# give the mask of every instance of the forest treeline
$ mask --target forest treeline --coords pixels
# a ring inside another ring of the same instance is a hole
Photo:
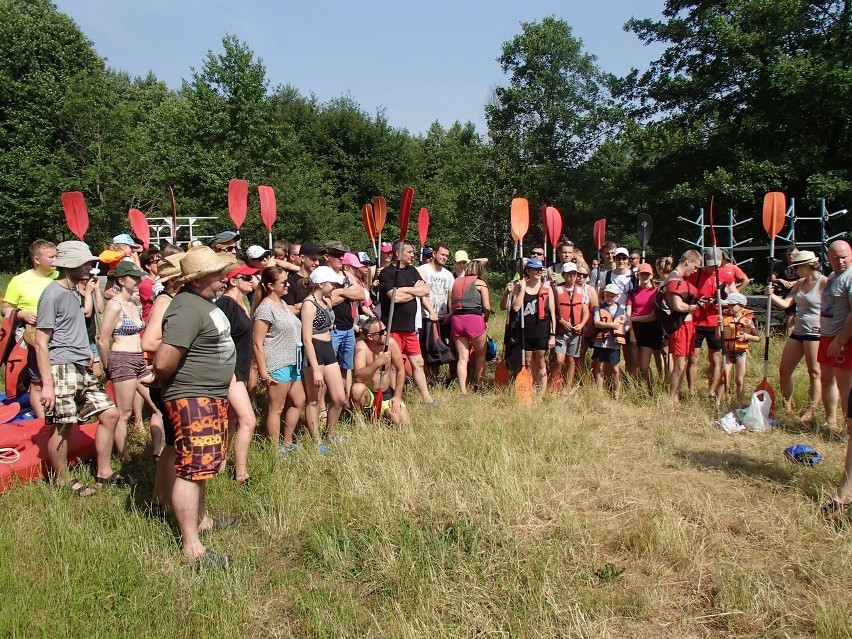
[[[59,196],[65,190],[82,190],[90,207],[91,229],[86,239],[99,249],[116,233],[127,230],[127,209],[137,207],[151,216],[169,214],[167,187],[173,185],[180,215],[219,216],[211,228],[228,228],[226,185],[232,176],[275,187],[280,212],[275,237],[298,239],[334,237],[366,249],[359,209],[373,197],[384,194],[393,210],[406,183],[416,187],[415,209],[427,207],[431,214],[430,236],[503,263],[511,253],[508,223],[509,203],[514,196],[528,197],[534,214],[532,237],[541,237],[536,212],[541,204],[555,205],[563,214],[566,235],[589,249],[593,219],[608,218],[608,235],[630,243],[638,213],[650,213],[656,224],[651,249],[658,254],[684,250],[677,237],[694,235],[676,217],[692,215],[714,195],[718,210],[734,209],[741,218],[758,215],[764,192],[778,189],[797,199],[800,213],[814,212],[821,197],[835,210],[852,201],[852,55],[849,1],[667,0],[663,20],[633,19],[624,26],[644,42],[662,43],[666,50],[648,68],[619,78],[601,69],[564,20],[552,16],[519,25],[519,33],[494,53],[505,75],[484,110],[488,130],[480,134],[472,123],[433,124],[425,134],[414,135],[388,121],[383,112],[367,113],[350,94],[323,103],[291,86],[270,86],[263,62],[235,35],[227,35],[175,91],[153,76],[135,78],[108,68],[74,21],[45,0],[0,0],[0,260],[11,267],[23,263],[23,247],[39,236],[67,239]],[[247,241],[262,243],[266,238],[253,196],[244,230]],[[761,235],[759,222],[738,231],[740,236]],[[798,233],[818,240],[817,226]],[[396,217],[392,210],[387,227],[393,230]],[[841,217],[835,231],[850,226]]]

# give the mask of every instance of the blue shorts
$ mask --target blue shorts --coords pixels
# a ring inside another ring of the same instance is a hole
[[[293,364],[270,372],[269,376],[276,381],[280,383],[288,383],[302,380],[301,372],[297,364]]]
[[[613,364],[618,364],[620,360],[620,348],[614,348],[594,347],[593,350],[592,361]]]
[[[340,330],[333,327],[330,332],[332,340],[332,346],[336,355],[337,361],[341,370],[350,370],[354,368],[354,359],[355,337],[354,328],[346,330]]]

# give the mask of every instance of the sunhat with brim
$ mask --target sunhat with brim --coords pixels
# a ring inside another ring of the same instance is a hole
[[[88,245],[83,242],[77,241],[67,241],[59,243],[56,247],[56,258],[54,262],[54,267],[59,268],[76,268],[84,264],[99,261],[97,256],[94,256],[91,252]]]
[[[246,257],[249,259],[261,259],[270,253],[270,251],[258,245],[251,245],[246,251]]]
[[[729,293],[725,300],[728,306],[737,305],[743,306],[747,305],[747,299],[744,294],[738,293]]]
[[[641,263],[637,268],[637,273],[639,274],[644,273],[653,274],[653,267],[648,263]]]
[[[604,293],[610,293],[616,295],[620,295],[622,291],[616,284],[607,284],[604,288]]]
[[[331,267],[325,266],[320,266],[310,273],[310,279],[313,284],[322,284],[328,282],[340,285],[343,284],[344,276],[342,273],[336,273]]]
[[[814,252],[806,250],[793,253],[789,262],[791,267],[803,265],[819,265],[819,259]]]
[[[238,262],[227,269],[226,274],[228,278],[236,278],[242,276],[252,276],[260,273],[259,269],[251,267],[251,266],[242,262]]]
[[[235,259],[231,255],[227,254],[216,253],[212,248],[204,246],[195,247],[188,251],[180,262],[181,272],[181,278],[184,283],[191,282],[208,275],[222,272],[235,263]]]
[[[454,255],[454,261],[458,263],[461,262],[468,262],[469,258],[468,253],[464,250],[457,250]]]
[[[186,254],[183,252],[171,255],[161,260],[158,264],[158,278],[161,283],[164,283],[182,275],[181,274],[180,262]]]
[[[343,265],[347,265],[356,268],[361,268],[363,265],[355,254],[351,253],[346,253],[342,259]]]
[[[128,276],[136,278],[141,278],[145,276],[145,273],[136,266],[133,262],[125,260],[121,260],[115,267],[112,274],[115,278],[125,277]]]
[[[136,243],[130,235],[125,233],[113,237],[112,242],[114,244],[125,244],[129,245],[135,249],[139,249],[143,247],[140,244]]]
[[[337,240],[330,240],[325,243],[324,248],[326,253],[331,255],[336,256],[342,257],[345,253],[349,252],[349,248],[344,245],[341,241]]]

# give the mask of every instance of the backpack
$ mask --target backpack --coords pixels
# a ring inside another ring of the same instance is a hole
[[[695,295],[689,290],[690,286],[686,281],[681,278],[676,278],[663,283],[658,288],[654,298],[654,309],[656,319],[666,336],[672,335],[684,322],[688,314],[673,311],[669,308],[665,298],[666,292],[671,293],[680,294],[680,290],[682,286],[686,286],[687,297],[683,299],[687,303],[691,304],[695,302]],[[673,287],[669,286],[672,284],[676,285]]]

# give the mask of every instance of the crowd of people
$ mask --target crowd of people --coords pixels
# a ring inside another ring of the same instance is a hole
[[[112,455],[128,460],[127,433],[132,420],[148,405],[152,457],[156,467],[151,510],[157,514],[172,513],[180,530],[185,561],[224,567],[230,559],[203,546],[202,533],[234,524],[233,518],[212,519],[205,510],[205,482],[223,470],[232,442],[234,481],[249,484],[248,457],[257,424],[259,387],[265,391],[264,431],[285,459],[309,445],[322,454],[347,440],[335,430],[342,416],[361,410],[397,425],[411,421],[403,390],[409,378],[423,405],[441,408],[430,392],[439,382],[456,384],[463,395],[482,387],[491,344],[487,329],[492,307],[484,259],[470,259],[465,250],[454,251],[454,273],[447,268],[452,249],[444,243],[422,248],[419,266],[412,243],[382,244],[375,260],[338,242],[276,242],[272,249],[252,245],[241,254],[239,233],[227,231],[183,251],[172,245],[144,249],[124,233],[96,257],[85,243],[38,240],[29,247],[32,268],[12,279],[3,300],[4,315],[15,314],[21,336],[30,346],[27,370],[33,407],[52,429],[50,459],[57,481],[79,497],[98,492],[68,474],[66,441],[70,426],[97,419],[95,486],[125,486],[128,480],[112,468]],[[750,344],[761,340],[742,289],[751,281],[723,250],[712,248],[644,263],[638,252],[606,242],[600,260],[587,258],[565,238],[548,266],[544,247],[534,246],[503,291],[499,306],[507,312],[503,357],[511,377],[527,366],[540,394],[571,391],[588,365],[595,384],[619,396],[626,375],[652,393],[662,379],[673,403],[680,402],[683,383],[697,393],[699,353],[706,341],[708,362],[707,397],[717,406],[729,400],[728,379],[736,389],[733,404],[746,403],[745,379]],[[792,411],[793,371],[804,357],[809,372],[809,401],[800,418],[810,421],[821,396],[828,424],[834,425],[838,398],[845,419],[852,380],[852,358],[846,354],[852,334],[852,248],[838,240],[829,249],[830,275],[821,275],[819,259],[810,251],[788,250],[787,263],[775,271],[766,291],[776,305],[789,310],[789,333],[780,365],[782,399]],[[841,483],[822,511],[827,520],[843,516],[852,502],[852,447]],[[99,262],[107,268],[105,287],[99,281]],[[302,422],[308,437],[295,436]]]

